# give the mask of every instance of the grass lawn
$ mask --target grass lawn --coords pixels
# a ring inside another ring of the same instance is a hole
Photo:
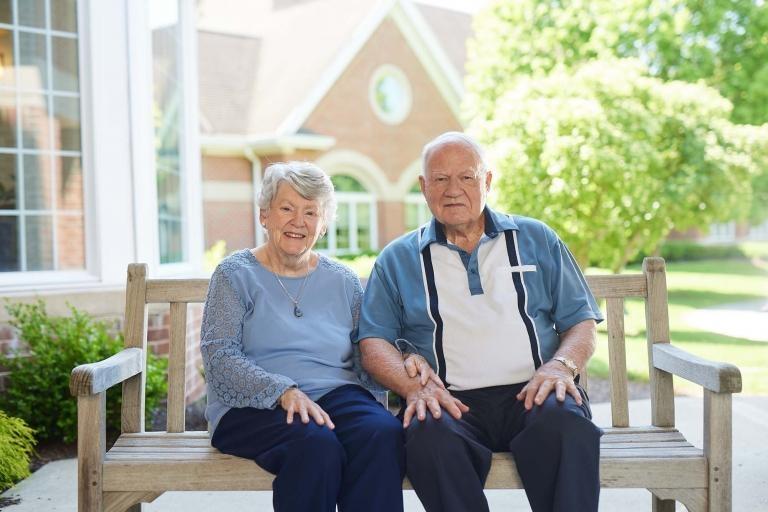
[[[758,342],[703,331],[686,323],[685,316],[693,310],[731,303],[749,301],[768,300],[768,269],[759,267],[747,261],[716,260],[680,263],[667,264],[667,277],[671,338],[672,343],[699,356],[714,360],[733,363],[741,369],[743,381],[743,392],[747,394],[768,394],[768,343]],[[625,323],[627,334],[627,365],[630,377],[636,380],[648,380],[647,352],[644,325],[644,309],[641,301],[628,301],[626,305],[627,312]],[[598,349],[589,366],[591,375],[607,377],[608,349],[604,326],[600,327]],[[686,393],[697,392],[700,388],[685,381],[675,378],[675,391]],[[641,271],[637,266],[627,271]]]

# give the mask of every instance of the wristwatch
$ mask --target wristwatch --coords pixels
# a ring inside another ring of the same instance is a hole
[[[579,375],[579,368],[573,360],[561,356],[557,356],[552,358],[553,360],[557,361],[563,365],[570,370],[574,379]]]

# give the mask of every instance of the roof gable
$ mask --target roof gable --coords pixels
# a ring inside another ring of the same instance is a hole
[[[437,85],[440,92],[457,115],[462,91],[461,71],[457,69],[420,11],[409,0],[200,0],[199,5],[198,30],[199,38],[200,101],[203,134],[286,135],[298,133],[303,123],[385,18],[392,17]]]

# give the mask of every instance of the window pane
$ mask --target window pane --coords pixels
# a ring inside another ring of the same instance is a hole
[[[48,112],[45,95],[38,93],[28,93],[19,95],[21,114],[22,136],[22,144],[25,149],[46,149],[50,148],[49,126]]]
[[[17,189],[16,156],[11,154],[0,154],[0,209],[17,209],[17,204],[16,195]],[[0,237],[4,244],[6,239]]]
[[[359,203],[356,205],[357,213],[357,233],[358,249],[363,250],[371,249],[371,227],[370,204],[366,203]]]
[[[354,178],[350,176],[344,175],[335,175],[330,178],[333,184],[336,192],[366,192],[366,189]]]
[[[15,82],[14,79],[14,50],[13,31],[5,29],[0,29],[0,85],[7,86],[13,86]]]
[[[349,213],[350,211],[348,203],[340,203],[338,206],[336,228],[336,248],[340,251],[347,251],[350,249],[349,230]]]
[[[46,89],[48,85],[47,78],[47,56],[45,38],[46,35],[26,32],[19,32],[19,45],[20,49],[19,60],[19,86],[24,89],[30,89],[37,90]]]
[[[414,203],[405,203],[405,218],[406,230],[410,231],[414,229],[419,226],[418,217],[418,205]]]
[[[156,156],[160,257],[161,263],[171,263],[184,261],[183,226],[184,219],[183,186],[180,146],[181,127],[182,93],[179,66],[180,38],[178,0],[156,0],[150,3],[150,21],[152,28],[153,86],[156,152]]]
[[[57,242],[58,270],[79,270],[85,268],[85,243],[84,220],[82,215],[58,215],[56,224],[57,236]]]
[[[13,23],[12,6],[12,0],[0,0],[0,23],[5,23],[9,24]]]
[[[171,263],[183,261],[182,235],[181,222],[173,219],[165,219],[161,217],[159,223],[159,231],[160,259],[161,263]]]
[[[58,157],[55,162],[57,168],[56,183],[58,190],[58,210],[70,210],[83,211],[83,180],[81,164],[81,159],[78,157]]]
[[[317,250],[324,250],[328,249],[328,237],[326,233],[326,236],[320,237],[317,242],[315,246],[316,251]]]
[[[49,156],[35,155],[24,155],[23,159],[25,210],[40,210],[52,208],[50,162]]]
[[[80,134],[81,129],[80,120],[80,103],[78,98],[60,97],[54,96],[53,100],[54,114],[54,132],[56,139],[58,139],[58,146],[61,150],[80,151],[81,147]]]
[[[0,147],[15,148],[17,143],[16,134],[16,97],[14,92],[0,92]]]
[[[27,270],[33,271],[40,270],[53,270],[53,247],[52,218],[49,214],[39,216],[26,216],[25,220],[26,224],[26,250]]]
[[[19,11],[19,24],[23,26],[28,26],[38,28],[45,28],[45,0],[19,0],[17,3]]]
[[[54,30],[69,32],[77,32],[77,19],[76,0],[52,0],[50,5],[51,11],[51,28]]]
[[[20,271],[20,261],[18,251],[18,218],[14,216],[0,216],[0,240],[4,241],[0,245],[0,271]]]
[[[78,42],[76,39],[57,37],[52,37],[53,84],[53,89],[57,90],[77,92],[79,90],[78,67],[78,50],[77,46]]]
[[[161,162],[158,162],[157,182],[158,190],[158,201],[159,213],[161,217],[173,217],[180,221],[181,211],[180,184],[179,175],[174,172],[172,165],[177,165],[178,161],[165,161],[161,163],[167,164],[160,166]]]

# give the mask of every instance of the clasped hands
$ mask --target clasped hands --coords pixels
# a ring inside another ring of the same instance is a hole
[[[404,360],[404,366],[407,374],[414,382],[406,396],[406,408],[404,412],[403,425],[407,427],[415,414],[418,420],[423,421],[426,416],[426,410],[429,409],[435,419],[441,417],[441,407],[458,420],[463,413],[469,412],[469,408],[446,390],[442,381],[422,355],[408,354]],[[553,390],[558,401],[563,402],[567,393],[571,395],[579,406],[583,403],[581,396],[569,370],[556,361],[549,361],[537,369],[534,375],[516,396],[517,400],[524,401],[525,410],[531,410],[534,404],[541,405]]]

